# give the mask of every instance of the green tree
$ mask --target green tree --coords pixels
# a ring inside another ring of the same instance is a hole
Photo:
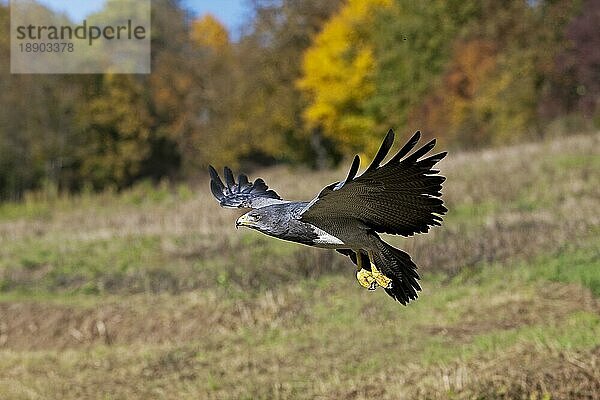
[[[230,149],[230,157],[243,160],[251,160],[267,163],[275,160],[293,162],[303,161],[312,163],[320,153],[320,160],[327,155],[323,148],[324,144],[313,140],[305,129],[301,115],[307,103],[294,83],[301,77],[302,56],[324,24],[339,7],[341,0],[324,1],[318,0],[283,0],[279,2],[260,0],[255,2],[255,17],[235,48],[234,87],[227,95],[232,99],[231,117],[224,125],[223,138],[225,147]]]
[[[576,8],[569,2],[542,2],[534,6],[521,1],[514,0],[507,2],[480,2],[477,17],[471,21],[453,47],[451,57],[444,69],[441,81],[433,86],[419,107],[413,109],[409,115],[409,122],[423,127],[448,141],[466,146],[505,143],[544,133],[540,114],[540,102],[550,82],[551,73],[557,54],[564,45],[564,26]]]
[[[310,102],[304,113],[304,117],[309,127],[314,130],[322,128],[324,136],[341,146],[343,151],[358,149],[370,151],[373,143],[369,138],[375,125],[374,119],[365,112],[364,105],[366,101],[375,91],[373,76],[375,67],[374,44],[370,35],[375,20],[374,15],[379,11],[390,7],[391,2],[387,0],[371,0],[367,1],[351,0],[336,15],[331,18],[306,52],[303,59],[303,74],[297,86],[304,91]]]
[[[83,181],[90,182],[96,189],[109,185],[120,187],[130,184],[141,175],[143,161],[147,159],[151,150],[149,140],[152,121],[144,95],[144,83],[131,75],[103,75],[98,90],[88,92],[90,100],[83,105],[79,111],[82,145],[78,155],[80,162],[79,172]]]
[[[453,44],[467,30],[468,24],[480,15],[480,6],[478,1],[444,0],[436,0],[425,2],[420,2],[409,0],[395,0],[391,12],[379,13],[373,32],[377,65],[375,76],[376,91],[366,104],[367,111],[378,123],[380,131],[392,126],[412,131],[420,128],[419,124],[411,123],[409,117],[414,109],[420,105],[427,94],[440,83],[442,74],[452,54]]]
[[[68,187],[70,183],[69,167],[73,161],[72,154],[77,145],[77,138],[73,122],[75,106],[82,101],[81,77],[68,77],[59,75],[27,74],[10,74],[10,57],[9,12],[8,8],[0,4],[0,199],[19,199],[25,191],[35,189],[44,185]],[[50,10],[41,6],[34,8],[35,12],[50,14]]]
[[[197,56],[195,86],[187,89],[191,95],[189,99],[193,105],[191,118],[192,128],[189,144],[190,149],[195,153],[194,163],[188,166],[188,170],[191,175],[199,169],[203,171],[209,162],[219,164],[236,162],[238,157],[237,148],[230,140],[230,136],[226,131],[229,124],[233,122],[236,117],[234,113],[236,84],[239,80],[239,73],[234,51],[234,44],[230,41],[228,31],[217,19],[210,15],[204,15],[192,22],[191,39]]]

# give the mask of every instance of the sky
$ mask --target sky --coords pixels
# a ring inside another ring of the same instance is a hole
[[[221,21],[228,29],[231,33],[234,39],[239,36],[239,29],[246,17],[249,11],[248,0],[182,0],[183,6],[187,8],[197,15],[201,15],[207,13],[211,13]],[[102,8],[105,0],[37,0],[41,3],[54,10],[66,13],[73,21],[81,21],[85,16]]]

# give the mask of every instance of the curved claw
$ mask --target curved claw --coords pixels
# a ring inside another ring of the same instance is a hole
[[[370,290],[375,290],[371,288],[374,286],[377,287],[377,283],[371,272],[361,268],[361,269],[356,272],[356,278],[360,285]]]
[[[392,284],[392,280],[379,271],[375,264],[371,262],[371,274],[373,278],[377,283],[381,287],[390,289]]]

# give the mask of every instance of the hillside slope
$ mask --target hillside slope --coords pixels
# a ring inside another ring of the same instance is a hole
[[[351,262],[333,252],[281,242],[250,231],[234,230],[235,211],[218,209],[205,185],[199,188],[140,185],[124,193],[85,194],[77,197],[30,195],[24,204],[0,204],[0,399],[212,398],[217,399],[352,398],[356,399],[473,398],[593,398],[600,390],[600,216],[597,210],[600,198],[600,135],[595,134],[473,153],[450,154],[440,167],[448,178],[443,194],[450,210],[443,227],[410,240],[390,236],[389,241],[409,252],[421,267],[423,290],[418,301],[404,308],[380,292],[363,291],[355,281]],[[268,184],[289,199],[308,199],[327,183],[344,176],[345,170],[316,173],[275,167],[261,172]]]

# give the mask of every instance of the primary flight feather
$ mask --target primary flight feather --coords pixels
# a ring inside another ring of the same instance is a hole
[[[317,247],[334,249],[344,255],[348,256],[357,267],[356,278],[361,285],[371,290],[381,286],[391,297],[404,304],[417,298],[417,291],[421,290],[418,281],[417,267],[408,254],[389,245],[380,238],[379,233],[397,234],[404,236],[427,232],[431,226],[441,225],[442,217],[447,211],[441,198],[442,183],[446,180],[433,167],[448,153],[444,152],[425,157],[435,147],[435,138],[409,155],[420,140],[420,132],[416,132],[408,142],[386,163],[382,164],[394,142],[394,132],[390,130],[370,165],[361,175],[357,176],[361,158],[356,155],[345,180],[328,185],[310,202],[285,201],[260,178],[251,183],[245,174],[239,175],[237,183],[230,168],[224,167],[224,183],[214,168],[209,166],[211,191],[222,207],[252,209],[236,220],[236,226],[244,226],[281,239]]]

